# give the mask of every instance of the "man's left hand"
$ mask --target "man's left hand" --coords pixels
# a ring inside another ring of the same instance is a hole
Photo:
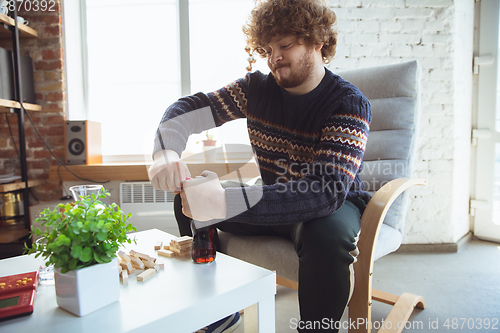
[[[182,212],[187,216],[197,221],[207,221],[215,219],[225,219],[227,206],[226,202],[225,191],[220,184],[219,179],[216,173],[209,171],[203,171],[202,175],[184,182],[180,193],[183,207]]]

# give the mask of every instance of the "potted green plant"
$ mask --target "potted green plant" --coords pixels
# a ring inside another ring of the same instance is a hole
[[[122,244],[133,242],[126,233],[137,230],[131,224],[127,224],[127,220],[132,214],[125,215],[117,204],[104,204],[101,200],[111,195],[101,185],[85,185],[71,188],[76,202],[64,204],[60,204],[52,210],[48,208],[42,211],[36,222],[46,229],[42,232],[39,227],[32,227],[31,233],[33,237],[41,237],[30,249],[25,245],[27,254],[36,253],[35,257],[43,256],[47,261],[46,265],[54,265],[54,272],[56,296],[58,306],[78,316],[83,316],[118,300],[120,295],[118,271],[118,263],[116,257],[116,253]]]

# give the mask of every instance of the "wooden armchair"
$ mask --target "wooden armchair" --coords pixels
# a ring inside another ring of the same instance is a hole
[[[356,322],[358,318],[370,324],[372,299],[394,305],[385,322],[391,321],[392,325],[384,325],[393,329],[382,329],[378,332],[401,332],[398,323],[403,323],[409,318],[415,306],[424,308],[424,301],[422,297],[406,293],[398,296],[378,291],[372,289],[372,275],[374,261],[398,249],[401,244],[406,214],[408,209],[409,195],[405,190],[414,185],[425,185],[427,181],[420,179],[411,179],[416,152],[420,110],[420,67],[416,60],[405,63],[340,72],[340,76],[356,85],[371,102],[373,118],[364,158],[364,168],[360,175],[368,190],[374,194],[361,218],[361,232],[358,244],[359,252],[358,261],[354,264],[355,276],[355,284],[353,294],[349,304],[349,317]],[[240,259],[276,271],[278,284],[298,290],[298,259],[292,242],[286,239],[268,236],[239,236],[219,231],[219,238],[223,252]],[[371,332],[371,324],[358,325],[356,332]]]

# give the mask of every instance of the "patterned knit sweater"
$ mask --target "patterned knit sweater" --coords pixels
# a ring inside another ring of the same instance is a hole
[[[325,76],[317,87],[309,93],[301,95],[292,95],[277,84],[272,75],[265,75],[260,72],[248,73],[244,78],[237,80],[218,90],[207,94],[200,93],[180,99],[169,107],[163,117],[157,132],[154,153],[161,149],[171,149],[177,151],[180,156],[191,133],[198,133],[210,127],[209,123],[219,126],[234,119],[246,117],[250,141],[255,153],[264,185],[226,189],[227,215],[229,221],[263,225],[274,225],[298,223],[330,215],[348,199],[358,197],[367,202],[371,196],[363,190],[363,184],[358,175],[362,167],[362,160],[368,136],[371,119],[371,108],[368,100],[356,87],[325,68]]]

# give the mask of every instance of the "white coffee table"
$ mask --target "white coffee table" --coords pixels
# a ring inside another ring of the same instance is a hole
[[[145,282],[136,282],[136,273],[130,276],[128,286],[121,286],[121,300],[83,317],[78,317],[57,307],[54,287],[40,285],[36,295],[34,311],[32,315],[0,322],[0,333],[14,332],[87,333],[110,332],[193,332],[209,324],[245,308],[250,308],[245,313],[245,331],[275,332],[275,311],[276,277],[275,273],[217,252],[215,263],[204,265],[194,264],[190,258],[166,258],[157,256],[154,250],[154,243],[160,239],[167,245],[174,236],[158,230],[154,229],[131,234],[137,238],[137,245],[127,244],[126,251],[133,249],[156,257],[165,264],[165,269],[160,271]],[[38,260],[31,255],[0,260],[0,277],[38,270]]]

